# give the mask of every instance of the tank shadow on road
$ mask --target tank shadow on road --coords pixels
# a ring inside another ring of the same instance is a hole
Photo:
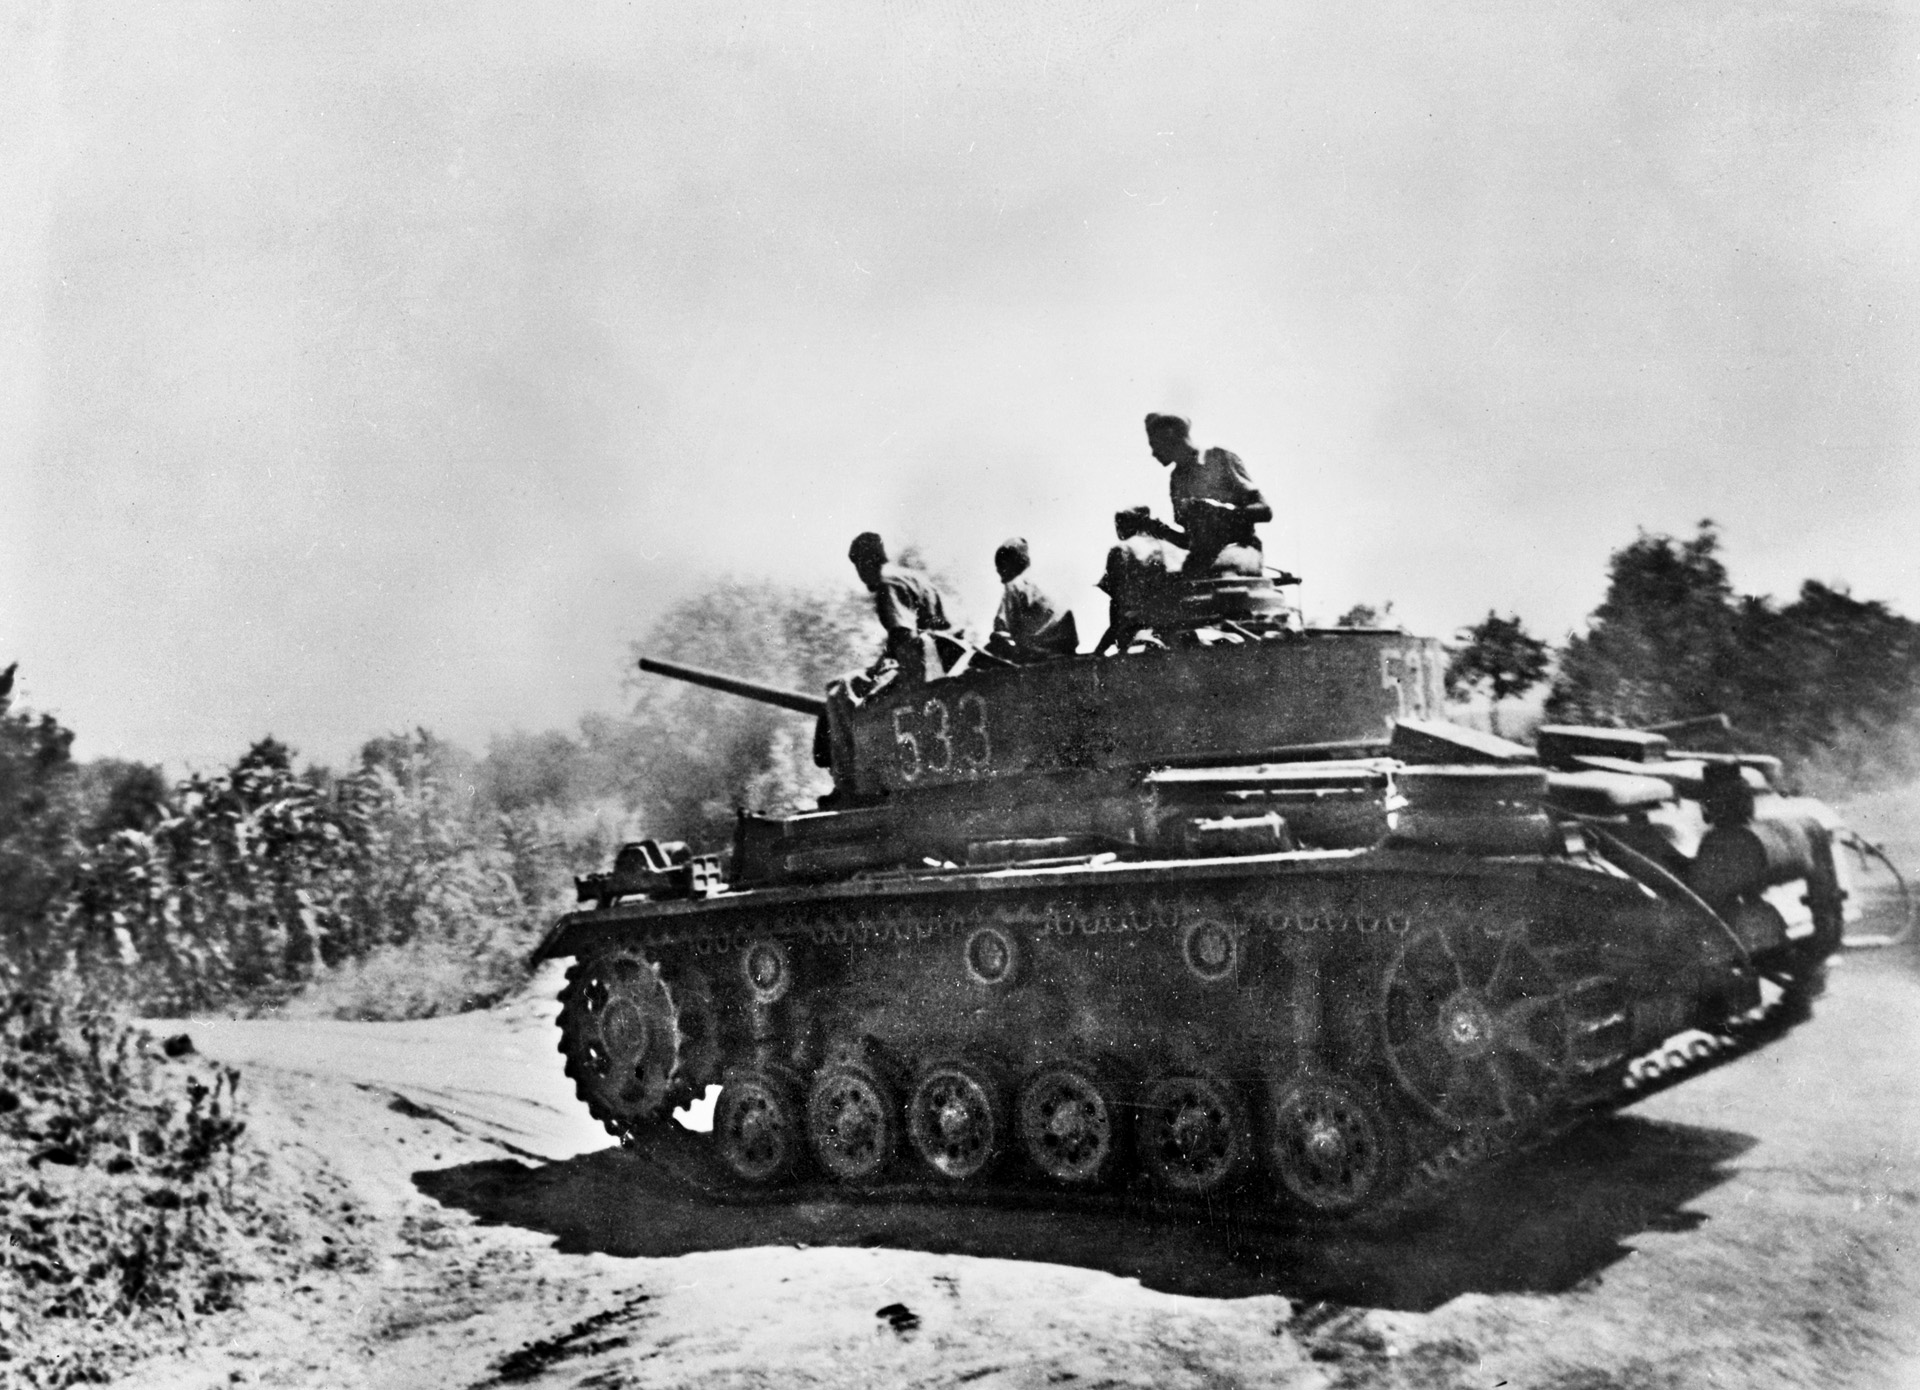
[[[420,1192],[483,1221],[550,1233],[563,1251],[651,1257],[773,1245],[874,1246],[1075,1265],[1138,1279],[1145,1287],[1195,1297],[1267,1295],[1424,1311],[1462,1293],[1562,1292],[1592,1278],[1628,1252],[1627,1240],[1637,1232],[1690,1230],[1705,1219],[1685,1206],[1728,1176],[1727,1164],[1754,1144],[1746,1135],[1618,1115],[1594,1123],[1550,1147],[1469,1183],[1440,1207],[1392,1230],[1254,1227],[1225,1217],[1157,1216],[1141,1211],[1016,1209],[823,1198],[778,1205],[720,1203],[662,1183],[644,1160],[616,1148],[538,1167],[506,1158],[413,1174]]]

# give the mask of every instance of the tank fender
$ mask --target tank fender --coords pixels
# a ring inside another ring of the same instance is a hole
[[[593,924],[583,913],[564,916],[550,928],[527,959],[529,968],[535,968],[547,960],[578,955],[599,935],[592,930]]]

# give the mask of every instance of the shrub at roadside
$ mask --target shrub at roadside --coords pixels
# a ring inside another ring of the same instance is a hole
[[[59,954],[59,943],[49,936],[49,923],[67,892],[82,847],[79,836],[78,779],[69,751],[73,735],[50,716],[14,711],[10,691],[0,695],[0,990],[47,969]]]
[[[372,743],[359,772],[335,780],[295,774],[285,745],[263,739],[226,773],[190,778],[173,791],[152,827],[116,829],[80,860],[72,891],[52,925],[77,966],[94,980],[106,980],[149,1013],[178,1013],[237,1001],[253,1005],[278,1003],[302,987],[360,970],[364,961],[382,952],[404,952],[416,961],[438,956],[456,968],[430,974],[431,998],[417,990],[395,1010],[406,1017],[491,1002],[516,984],[537,918],[516,886],[513,857],[500,837],[476,828],[470,797],[440,772],[446,747],[423,733]],[[392,1016],[373,1002],[353,1009],[356,1016]]]
[[[235,1260],[248,1218],[244,1193],[236,1196],[232,1179],[233,1149],[243,1127],[235,1112],[236,1071],[165,1059],[151,1039],[104,1015],[79,1011],[67,991],[0,994],[0,1383],[53,1387],[100,1381],[200,1315],[231,1306],[237,1291]]]

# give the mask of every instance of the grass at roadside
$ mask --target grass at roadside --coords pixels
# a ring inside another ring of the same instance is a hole
[[[181,1331],[197,1316],[231,1306],[239,1292],[238,1254],[260,1219],[234,1174],[234,1148],[244,1126],[237,1113],[238,1072],[167,1054],[167,1047],[107,1014],[84,1011],[61,993],[18,991],[0,997],[0,1384],[40,1387],[96,1382]]]
[[[519,940],[489,949],[476,949],[463,941],[431,940],[389,948],[339,966],[312,981],[296,995],[269,1011],[274,1017],[329,1018],[351,1021],[390,1021],[420,1019],[490,1007],[523,987],[531,976],[524,961],[529,948]]]

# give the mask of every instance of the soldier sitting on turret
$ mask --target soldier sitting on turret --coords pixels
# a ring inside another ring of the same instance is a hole
[[[927,642],[921,634],[952,631],[940,594],[922,573],[890,563],[882,537],[869,531],[855,537],[848,554],[863,585],[873,593],[876,615],[886,635],[886,647],[851,692],[861,699],[899,679],[913,685],[927,679]]]
[[[1158,525],[1143,505],[1116,513],[1114,523],[1119,543],[1109,549],[1104,577],[1098,584],[1110,597],[1110,622],[1094,650],[1096,656],[1112,648],[1124,653],[1141,630],[1160,626],[1177,600],[1173,595],[1167,555],[1163,544],[1151,534]]]
[[[918,571],[890,563],[882,537],[866,531],[855,538],[847,552],[863,585],[874,595],[875,612],[887,638],[880,656],[863,672],[830,681],[825,691],[829,705],[858,707],[864,700],[896,683],[917,684],[928,678],[928,660],[939,662],[938,653],[929,653],[928,633],[952,633],[941,596],[928,579]],[[819,767],[833,767],[832,719],[824,712],[817,722],[813,744],[813,759]],[[821,799],[823,809],[838,802],[838,790]]]
[[[1261,575],[1264,555],[1254,525],[1272,520],[1272,511],[1236,454],[1222,448],[1199,449],[1191,442],[1189,421],[1179,416],[1151,413],[1144,418],[1151,453],[1163,465],[1171,465],[1170,501],[1177,529],[1154,521],[1151,533],[1189,552],[1181,573],[1190,578],[1218,575]]]
[[[990,654],[1012,662],[1030,662],[1075,654],[1078,648],[1077,626],[1072,612],[1060,610],[1026,573],[1031,562],[1026,539],[1014,538],[1000,544],[994,555],[995,568],[1004,585],[1003,596],[986,649]]]

